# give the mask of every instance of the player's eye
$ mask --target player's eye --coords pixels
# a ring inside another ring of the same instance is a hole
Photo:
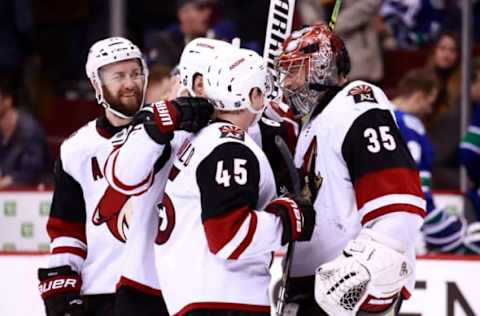
[[[138,80],[143,78],[144,76],[144,74],[140,71],[136,71],[138,72],[135,72],[131,74],[131,78],[134,80]]]

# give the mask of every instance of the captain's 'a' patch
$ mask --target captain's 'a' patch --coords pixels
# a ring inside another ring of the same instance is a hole
[[[372,89],[370,86],[363,84],[364,85],[359,85],[354,87],[348,92],[348,96],[353,96],[354,100],[355,103],[368,102],[374,103],[378,103],[375,97]]]
[[[224,125],[219,128],[219,129],[221,133],[221,138],[231,138],[243,141],[245,137],[245,131],[242,129],[236,126],[230,125]]]

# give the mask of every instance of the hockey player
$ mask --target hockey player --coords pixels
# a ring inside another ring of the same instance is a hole
[[[211,58],[215,57],[215,52],[221,49],[228,49],[232,45],[229,43],[224,41],[200,37],[193,40],[184,47],[178,66],[179,78],[181,85],[179,95],[186,95],[196,97],[205,97],[203,75],[207,70]]]
[[[298,132],[298,124],[292,119],[292,113],[286,105],[275,102],[270,102],[267,111],[273,119],[264,115],[254,124],[248,128],[248,133],[253,139],[262,149],[266,155],[273,170],[277,186],[277,192],[280,193],[286,190],[290,185],[283,160],[275,144],[275,138],[277,135],[283,138],[293,152]],[[182,87],[178,95],[185,95],[205,97],[203,76],[207,72],[209,64],[209,60],[215,56],[214,51],[221,49],[227,50],[234,47],[227,42],[205,38],[198,38],[188,43],[182,53],[178,67],[179,71],[180,80]]]
[[[205,93],[216,107],[216,120],[190,139],[177,154],[165,190],[164,203],[165,211],[175,222],[168,236],[164,235],[157,241],[161,246],[156,247],[158,271],[163,293],[170,313],[177,315],[270,315],[270,303],[268,298],[269,266],[272,259],[272,252],[291,240],[308,240],[313,226],[313,211],[312,206],[287,197],[275,199],[275,182],[268,160],[246,131],[262,114],[264,99],[266,72],[262,59],[253,51],[233,48],[227,52],[221,52],[210,66],[208,73],[204,75]]]
[[[347,82],[350,63],[343,41],[324,24],[317,24],[292,33],[284,44],[278,60],[282,89],[289,103],[304,117],[305,123],[300,133],[295,154],[295,165],[304,172],[304,193],[313,201],[316,214],[316,224],[311,242],[298,242],[296,246],[288,289],[286,310],[299,315],[352,315],[364,313],[383,314],[393,309],[400,296],[408,297],[414,282],[414,242],[422,224],[425,213],[425,204],[414,162],[395,124],[392,106],[381,89],[371,84],[361,81]]]
[[[86,72],[96,92],[97,102],[105,108],[105,114],[82,127],[62,144],[59,157],[55,167],[55,187],[47,229],[52,240],[49,267],[38,271],[40,283],[39,287],[48,316],[87,315],[167,315],[155,274],[152,254],[156,215],[146,212],[131,213],[129,208],[145,202],[140,190],[134,198],[118,193],[106,180],[107,176],[103,167],[113,147],[123,142],[134,115],[143,107],[143,101],[148,75],[148,70],[140,50],[128,40],[120,37],[114,37],[96,42],[90,50],[86,67]],[[180,100],[172,103],[161,114],[157,111],[148,127],[138,126],[129,128],[141,133],[147,130],[164,139],[167,147],[170,137],[167,133],[176,128],[188,128],[200,124],[199,107],[194,110],[189,102]],[[143,255],[135,262],[146,261],[145,265],[132,268],[140,271],[129,278],[121,278],[121,274],[131,275],[131,262],[126,262],[124,256],[136,248],[137,254]],[[142,185],[143,192],[152,183],[154,178],[153,173]],[[152,237],[140,234],[144,231],[148,232],[152,229]],[[149,219],[152,223],[148,226],[142,227]],[[170,114],[175,120],[165,120]]]
[[[422,229],[427,250],[438,252],[454,252],[461,248],[466,228],[466,220],[460,215],[450,215],[444,210],[436,207],[431,194],[431,171],[433,156],[432,147],[424,126],[419,117],[430,113],[438,92],[436,76],[430,72],[425,70],[414,70],[407,73],[405,77],[400,81],[397,91],[398,95],[392,102],[396,106],[395,115],[400,132],[407,145],[420,173],[422,188],[426,201],[427,215]]]

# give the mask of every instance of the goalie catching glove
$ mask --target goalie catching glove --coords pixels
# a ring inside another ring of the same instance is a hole
[[[397,242],[390,239],[369,229],[363,229],[359,236],[347,244],[342,254],[334,260],[322,265],[317,269],[315,279],[315,299],[322,309],[330,315],[343,316],[353,316],[359,311],[374,313],[387,311],[393,308],[396,301],[413,270],[404,254],[404,250]],[[397,244],[398,246],[390,247]]]
[[[293,197],[282,197],[274,200],[266,206],[265,211],[272,213],[280,217],[283,226],[282,245],[284,245],[291,241],[306,241],[311,239],[315,223],[315,212],[312,204],[305,200]]]
[[[38,271],[38,277],[40,282],[39,287],[40,293],[45,304],[47,316],[81,316],[85,315],[83,301],[80,295],[81,281],[80,277],[77,272],[73,271],[70,266],[65,265],[59,267],[47,269],[41,268]]]

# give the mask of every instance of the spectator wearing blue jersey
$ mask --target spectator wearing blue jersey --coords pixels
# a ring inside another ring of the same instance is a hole
[[[392,33],[396,41],[396,47],[403,49],[416,49],[425,45],[433,41],[441,32],[450,31],[460,31],[461,13],[457,1],[447,0],[440,1],[434,0],[384,0],[382,6],[380,13],[389,29]]]
[[[398,89],[399,96],[392,101],[397,108],[395,114],[400,131],[415,161],[420,174],[422,188],[427,204],[427,214],[422,230],[427,250],[438,252],[453,252],[462,249],[462,244],[466,228],[466,220],[461,216],[447,214],[444,210],[436,207],[431,194],[431,173],[433,157],[432,145],[426,133],[424,125],[420,119],[432,111],[432,106],[438,94],[438,81],[435,75],[427,70],[412,70],[400,81]]]
[[[460,162],[466,169],[469,177],[473,185],[467,193],[467,195],[472,203],[474,208],[477,221],[480,221],[480,57],[474,61],[473,70],[473,78],[471,86],[471,98],[473,106],[473,111],[472,120],[467,131],[463,137],[460,146]],[[464,244],[469,251],[480,255],[480,222],[469,225],[465,239]]]
[[[473,185],[468,194],[475,208],[477,220],[480,220],[480,59],[476,59],[474,63],[473,78],[471,86],[471,100],[473,104],[473,113],[471,122],[466,133],[463,137],[460,146],[460,160],[462,165],[466,168],[469,178],[472,182]]]

